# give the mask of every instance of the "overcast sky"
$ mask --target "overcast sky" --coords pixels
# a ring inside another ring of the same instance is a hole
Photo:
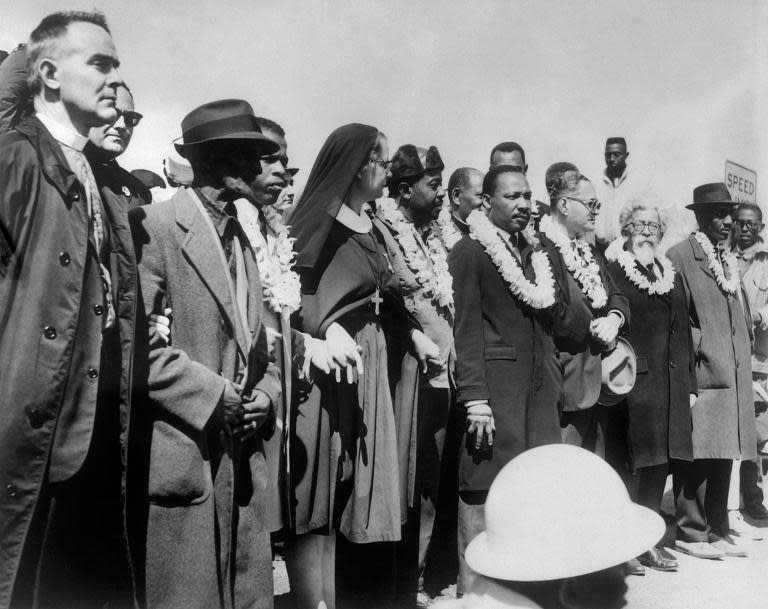
[[[180,135],[180,119],[195,106],[214,99],[239,96],[251,102],[256,112],[280,122],[287,131],[291,164],[302,167],[296,181],[301,185],[325,137],[337,126],[352,121],[373,124],[389,135],[392,152],[399,144],[437,145],[449,170],[466,165],[487,169],[489,149],[500,140],[517,140],[526,149],[533,192],[542,198],[544,170],[554,161],[574,161],[590,177],[597,179],[604,166],[602,154],[606,136],[623,135],[629,140],[629,164],[652,174],[667,203],[690,201],[693,185],[723,179],[725,158],[758,170],[758,197],[768,189],[768,93],[768,9],[764,0],[526,1],[422,1],[414,0],[282,1],[242,0],[231,2],[149,0],[76,2],[0,0],[0,49],[9,50],[24,39],[45,14],[54,10],[97,7],[107,15],[123,66],[123,76],[134,92],[137,110],[146,115],[121,163],[128,169],[144,167],[157,171],[170,141]]]

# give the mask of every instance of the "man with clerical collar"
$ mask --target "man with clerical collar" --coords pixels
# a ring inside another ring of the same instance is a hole
[[[582,321],[564,326],[555,331],[555,340],[564,369],[564,386],[565,400],[561,417],[564,442],[583,447],[605,457],[606,408],[597,404],[602,382],[601,353],[614,347],[620,328],[629,322],[629,306],[627,300],[618,289],[586,238],[593,229],[600,206],[591,183],[572,163],[560,162],[549,167],[546,173],[546,185],[550,198],[550,214],[541,218],[541,245],[547,253],[553,268],[555,278],[563,292],[570,295],[570,307],[582,312]]]
[[[467,217],[470,232],[455,245],[449,256],[449,265],[454,278],[457,401],[464,407],[466,424],[460,459],[459,482],[459,595],[468,589],[474,576],[463,557],[466,546],[484,527],[483,509],[490,484],[498,472],[514,457],[532,446],[560,442],[558,403],[561,399],[562,377],[550,333],[554,316],[560,314],[559,304],[569,301],[558,290],[546,254],[534,251],[520,234],[530,220],[531,191],[526,178],[519,167],[502,165],[490,169],[483,181],[483,206],[488,214],[476,209]]]
[[[444,205],[436,221],[437,229],[445,247],[449,251],[462,236],[469,231],[465,221],[469,213],[482,207],[482,189],[483,173],[476,169],[467,167],[462,167],[454,171],[450,176],[447,189],[448,205]]]
[[[5,539],[0,567],[0,606],[131,606],[131,573],[128,565],[121,494],[124,473],[132,380],[137,290],[134,253],[123,202],[101,194],[84,152],[90,131],[118,120],[117,98],[123,83],[118,70],[120,62],[103,14],[73,11],[50,14],[35,28],[26,47],[34,112],[0,137],[0,299],[4,306],[0,330],[0,379],[4,406],[0,411],[0,488],[0,538]]]
[[[131,210],[144,306],[148,314],[160,314],[170,307],[173,313],[169,344],[153,343],[149,355],[149,378],[138,424],[149,434],[147,479],[143,485],[147,502],[144,575],[147,607],[272,607],[271,551],[267,499],[272,492],[262,442],[273,433],[275,411],[280,404],[282,389],[280,370],[272,361],[270,343],[280,336],[270,332],[258,258],[244,230],[238,207],[242,198],[256,205],[255,182],[261,171],[260,157],[276,154],[281,147],[261,132],[250,104],[242,100],[228,99],[207,103],[190,112],[182,122],[183,140],[175,145],[178,152],[190,162],[194,176],[193,186],[180,188],[170,200]]]
[[[453,298],[452,281],[447,262],[447,252],[440,238],[430,229],[443,204],[444,192],[442,181],[443,162],[436,147],[423,148],[408,144],[400,147],[392,158],[388,187],[391,198],[378,201],[374,223],[382,233],[393,270],[399,281],[406,306],[421,325],[424,333],[434,343],[430,365],[420,370],[418,361],[409,353],[404,353],[400,366],[394,397],[401,479],[401,509],[408,519],[398,553],[399,593],[404,603],[415,604],[419,574],[427,561],[438,558],[427,554],[435,520],[445,433],[451,402],[449,362],[453,361]]]
[[[693,432],[693,462],[678,462],[673,471],[677,510],[677,546],[681,551],[703,558],[722,556],[746,556],[746,548],[731,529],[727,512],[729,483],[733,461],[756,458],[756,442],[750,352],[752,319],[747,319],[736,257],[725,248],[732,226],[735,206],[724,183],[712,183],[696,187],[693,192],[693,203],[687,206],[696,216],[699,230],[669,250],[668,255],[685,283],[689,297],[689,312],[695,355],[698,397],[691,408]]]

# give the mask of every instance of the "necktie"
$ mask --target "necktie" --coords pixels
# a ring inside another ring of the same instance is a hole
[[[648,274],[652,282],[657,280],[657,276],[654,267],[654,263],[650,263],[645,267]]]

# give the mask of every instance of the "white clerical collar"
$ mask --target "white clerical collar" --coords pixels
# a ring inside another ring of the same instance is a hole
[[[372,222],[365,212],[358,214],[348,206],[346,204],[342,204],[335,219],[351,230],[358,233],[368,233],[372,228]]]
[[[37,112],[36,116],[43,124],[52,136],[58,142],[75,150],[82,152],[85,146],[88,141],[87,137],[81,135],[70,128],[63,125],[50,116]]]

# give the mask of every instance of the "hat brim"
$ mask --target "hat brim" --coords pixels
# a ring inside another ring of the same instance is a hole
[[[465,553],[465,561],[474,571],[491,578],[514,581],[546,581],[588,574],[622,564],[653,547],[665,534],[665,521],[650,509],[628,502],[627,509],[621,517],[610,520],[595,518],[597,525],[592,531],[579,526],[569,529],[566,535],[557,535],[555,526],[546,531],[531,531],[529,536],[501,551],[489,545],[487,532],[482,532],[470,542]],[[600,510],[598,501],[594,509]]]
[[[697,202],[691,203],[685,206],[687,209],[694,210],[698,208],[715,207],[734,207],[740,204],[736,201],[726,201],[719,201]]]
[[[294,176],[301,170],[298,168],[287,168],[287,173],[292,176]]]
[[[262,154],[270,154],[280,151],[279,145],[273,140],[261,134],[250,132],[236,132],[211,138],[209,138],[193,142],[180,143],[174,142],[174,146],[176,150],[182,157],[187,158],[187,154],[192,150],[198,149],[208,144],[219,141],[227,141],[231,142],[236,141],[246,141],[255,145]]]

